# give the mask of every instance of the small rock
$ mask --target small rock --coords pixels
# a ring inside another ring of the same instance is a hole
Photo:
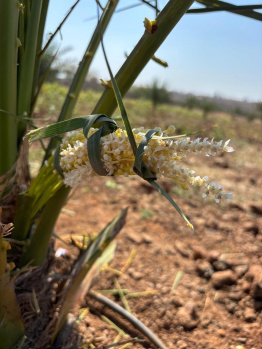
[[[221,304],[225,304],[228,300],[227,295],[227,293],[222,291],[217,291],[219,292],[216,292],[214,299],[214,301]]]
[[[225,337],[226,335],[226,331],[223,329],[219,329],[218,328],[217,333],[220,337]]]
[[[244,320],[247,322],[252,322],[256,321],[256,315],[253,309],[251,308],[246,308],[244,312]]]
[[[210,219],[206,220],[206,222],[205,226],[208,228],[216,230],[219,228],[218,222],[214,217],[214,219],[210,217],[208,218]]]
[[[215,250],[212,250],[208,253],[207,258],[208,262],[212,263],[218,260],[220,256],[220,253],[219,252]]]
[[[257,299],[262,299],[262,275],[260,275],[260,276],[253,280],[251,287],[251,292],[254,298]]]
[[[253,222],[250,221],[246,221],[242,223],[244,224],[242,225],[245,231],[249,232],[253,232],[255,235],[259,233],[259,229],[257,225]]]
[[[210,263],[208,261],[199,259],[199,260],[196,261],[196,270],[200,276],[208,279],[212,276],[213,272],[214,272],[212,267]]]
[[[196,326],[197,328],[198,321],[198,317],[196,311],[196,306],[195,304],[191,302],[187,302],[184,307],[179,308],[176,314],[176,317],[175,317],[178,324],[179,325],[180,325],[186,330],[193,330]]]
[[[261,311],[262,309],[262,300],[257,300],[255,299],[254,303],[254,307],[256,311]]]
[[[256,214],[261,215],[262,215],[262,202],[255,204],[251,204],[250,207],[251,211]]]
[[[229,292],[227,295],[228,298],[234,301],[238,301],[237,302],[241,300],[243,297],[243,293],[240,291],[236,291],[238,292]]]
[[[241,278],[248,270],[249,269],[249,265],[247,264],[245,265],[239,265],[235,267],[234,266],[234,270],[238,276],[239,277]]]
[[[132,232],[128,232],[127,234],[127,238],[131,241],[136,244],[141,244],[142,242],[142,236],[138,233]]]
[[[251,282],[258,276],[256,275],[261,275],[262,273],[262,266],[258,264],[253,264],[255,265],[250,266],[248,273],[245,276],[246,280],[250,282]]]
[[[246,280],[250,282],[251,282],[251,288],[250,292],[254,299],[262,299],[262,267],[259,265],[252,265],[246,275]]]
[[[177,241],[175,244],[175,246],[178,252],[184,257],[188,257],[190,256],[192,252],[188,245],[185,243],[181,241]]]
[[[174,305],[176,307],[182,307],[184,304],[184,302],[181,297],[177,296],[172,296],[172,298],[170,300],[170,304]]]
[[[238,333],[242,331],[242,326],[237,325],[233,324],[231,327],[231,330]]]
[[[229,168],[228,160],[227,162],[225,159],[221,158],[215,158],[214,160],[214,164],[219,167],[222,168]]]
[[[203,328],[207,328],[212,321],[213,319],[213,315],[208,313],[205,313],[201,318],[201,325]]]
[[[242,285],[241,284],[241,288],[244,292],[248,293],[249,292],[251,287],[251,283],[247,281],[244,281]]]
[[[230,269],[231,268],[240,265],[247,265],[249,261],[248,260],[243,253],[225,253],[227,254],[222,254],[219,259],[220,260],[226,263]]]
[[[201,246],[199,246],[191,245],[191,248],[193,252],[192,254],[192,258],[195,260],[202,259],[206,259],[208,254],[206,250],[207,249],[205,249]]]
[[[224,261],[219,260],[215,261],[212,263],[213,267],[216,271],[223,271],[229,269],[229,267],[227,263]]]
[[[149,234],[143,233],[142,236],[142,242],[146,243],[147,244],[151,244],[153,240],[151,236]]]
[[[226,301],[226,303],[225,306],[228,311],[233,314],[237,305],[237,303],[232,301],[229,301],[229,298],[227,303]]]
[[[187,349],[188,345],[187,347],[187,343],[181,340],[180,340],[176,343],[176,347],[179,349]]]
[[[244,206],[240,204],[235,202],[232,202],[229,204],[230,208],[236,209],[240,211],[244,211],[242,212],[246,211],[245,207]]]
[[[128,272],[129,274],[133,279],[137,280],[137,281],[142,279],[143,278],[143,274],[142,273],[138,271],[133,268],[129,268]]]
[[[215,272],[212,276],[211,280],[214,287],[216,288],[220,288],[224,286],[225,285],[230,285],[236,283],[237,279],[237,275],[231,270],[224,270],[226,271],[221,271]]]
[[[242,344],[245,344],[247,340],[247,338],[241,337],[239,337],[238,339],[237,337],[237,341]]]

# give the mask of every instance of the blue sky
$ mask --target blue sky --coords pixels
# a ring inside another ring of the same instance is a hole
[[[201,14],[187,14],[181,20],[158,50],[156,56],[168,62],[169,68],[163,68],[151,60],[136,81],[136,85],[146,85],[157,79],[170,90],[211,96],[216,95],[240,100],[257,101],[262,101],[262,22],[233,14],[222,12]],[[144,18],[154,19],[155,11],[144,5],[114,15],[104,36],[105,46],[112,70],[116,73],[125,60],[124,52],[130,53],[144,32],[143,22]],[[76,65],[84,52],[96,25],[96,20],[86,20],[96,15],[96,7],[95,0],[81,0],[61,30],[62,42],[59,33],[55,42],[61,43],[61,48],[71,46],[70,54]],[[50,6],[47,19],[46,36],[55,30],[75,0],[50,0]],[[108,79],[109,77],[100,48],[91,67],[91,73],[99,78]],[[236,5],[261,4],[259,0],[235,0],[230,2]],[[120,0],[117,9],[139,2],[138,0]],[[157,0],[161,8],[166,4],[167,0]],[[103,5],[107,1],[100,1]],[[197,3],[194,7],[201,7]]]

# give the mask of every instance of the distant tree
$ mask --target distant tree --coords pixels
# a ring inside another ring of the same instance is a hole
[[[160,86],[158,81],[155,79],[152,83],[152,84],[146,87],[140,86],[142,87],[135,87],[129,92],[128,96],[135,99],[147,99],[152,101],[152,104],[154,109],[156,108],[158,104],[163,103],[171,103],[172,99],[171,98],[171,94],[164,85]]]
[[[208,100],[204,99],[200,104],[200,107],[203,111],[203,119],[206,120],[208,116],[208,115],[210,112],[215,110],[216,108],[215,104],[212,102]]]
[[[191,110],[198,107],[199,106],[199,102],[197,98],[193,95],[189,95],[186,99],[184,105],[190,110]]]
[[[150,91],[150,95],[152,103],[154,109],[156,109],[158,104],[163,103],[169,103],[171,102],[171,98],[170,93],[166,88],[164,85],[160,86],[158,81],[155,79],[150,87],[149,86]]]
[[[262,102],[258,102],[256,105],[256,108],[258,115],[259,118],[262,118]]]

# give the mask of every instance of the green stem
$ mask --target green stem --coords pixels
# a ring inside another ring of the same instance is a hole
[[[156,19],[157,23],[157,29],[152,35],[146,31],[136,46],[126,60],[115,77],[117,84],[122,96],[124,96],[148,62],[184,14],[192,4],[193,0],[179,0],[175,1],[169,1]],[[106,89],[93,111],[93,114],[105,113],[107,116],[111,116],[117,106],[117,103],[112,89]]]
[[[88,72],[100,42],[100,29],[104,33],[114,12],[119,0],[109,0],[102,15],[100,23],[96,28],[89,44],[80,63],[69,90],[61,110],[59,117],[57,121],[61,121],[66,120],[72,117],[73,111],[79,97],[80,92],[85,81],[86,76]],[[52,138],[48,146],[45,156],[44,161],[49,158],[53,149],[58,145],[58,141]]]
[[[28,25],[26,29],[25,43],[25,47],[24,52],[19,69],[18,96],[17,107],[17,114],[22,116],[26,113],[26,117],[30,117],[31,113],[31,101],[34,78],[35,66],[35,61],[37,50],[38,34],[40,19],[42,4],[43,0],[38,0],[32,2]],[[18,125],[18,140],[19,142],[24,135],[25,129],[24,123],[20,122]]]
[[[26,251],[21,260],[21,266],[31,262],[32,265],[41,265],[45,259],[47,254],[50,241],[55,224],[61,210],[69,193],[70,189],[69,187],[62,186],[48,202],[44,208],[41,214],[41,218],[37,224],[37,226],[31,241]]]
[[[50,0],[43,0],[40,18],[38,32],[37,43],[36,52],[35,63],[33,91],[32,92],[32,102],[34,99],[34,103],[36,101],[34,97],[39,85],[38,77],[39,77],[40,60],[39,53],[41,49],[43,40],[44,31],[46,22],[46,18]],[[31,109],[33,110],[34,105],[31,104]]]
[[[247,10],[239,12],[237,9],[238,6],[222,1],[216,0],[197,0],[197,2],[202,4],[208,7],[214,7],[218,8],[224,6],[230,7],[233,9],[229,9],[226,11],[233,13],[250,18],[261,21],[262,19],[262,14],[258,12],[250,10],[247,9]],[[233,8],[236,7],[236,9]]]
[[[16,115],[16,101],[17,79],[17,44],[18,18],[19,10],[17,4],[17,0],[10,0],[6,1],[0,1],[0,46],[1,50],[0,59],[0,110],[3,110],[11,114]],[[17,155],[17,121],[9,115],[3,112],[0,112],[0,176],[6,173],[12,166],[15,163]]]

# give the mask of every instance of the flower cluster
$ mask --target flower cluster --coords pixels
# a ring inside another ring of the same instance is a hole
[[[199,154],[204,153],[208,156],[215,156],[219,151],[232,152],[233,148],[228,145],[230,141],[222,142],[224,141],[216,142],[214,139],[208,140],[208,138],[192,140],[188,137],[180,139],[169,135],[175,131],[174,126],[170,126],[165,132],[158,128],[156,133],[145,148],[143,160],[150,170],[157,174],[157,178],[161,177],[170,178],[177,182],[183,189],[187,190],[191,184],[192,186],[205,186],[203,197],[213,194],[217,203],[222,199],[228,201],[231,197],[232,192],[222,192],[223,187],[216,184],[216,182],[208,182],[208,177],[202,177],[195,175],[195,171],[189,169],[180,163],[186,159],[188,154]],[[82,131],[74,131],[67,134],[62,141],[60,155],[60,165],[64,175],[64,184],[71,186],[76,186],[82,183],[89,181],[91,177],[97,176],[90,163],[87,152],[87,141]],[[134,155],[132,151],[126,131],[119,128],[113,133],[101,138],[100,143],[100,154],[103,165],[109,175],[123,175],[127,176],[135,174],[133,170],[134,162]],[[133,129],[135,140],[138,146],[147,130],[141,127],[137,129]],[[91,129],[89,135],[90,136],[98,130]]]

